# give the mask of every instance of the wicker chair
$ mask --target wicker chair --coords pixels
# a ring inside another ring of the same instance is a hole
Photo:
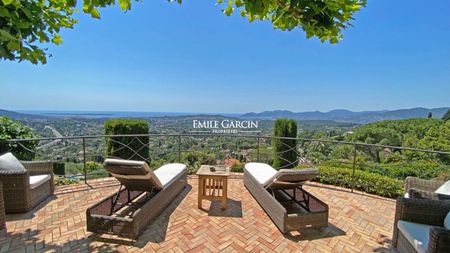
[[[438,200],[450,200],[450,195],[435,193],[435,191],[445,183],[447,182],[443,181],[431,180],[422,179],[415,177],[407,177],[405,181],[405,193],[406,191],[405,198],[424,198]]]
[[[3,184],[3,192],[5,208],[5,213],[16,213],[27,212],[54,193],[54,185],[53,164],[49,161],[22,161],[23,166],[26,168],[26,172],[21,173],[6,171],[0,171],[0,180]],[[45,174],[50,175],[51,179],[35,187],[30,186],[30,176],[41,175]]]
[[[450,200],[446,200],[442,201],[426,199],[402,198],[401,197],[397,199],[393,236],[393,247],[395,248],[401,253],[420,252],[416,249],[418,245],[413,245],[407,238],[408,236],[404,234],[398,225],[399,221],[412,223],[428,230],[428,240],[423,245],[422,251],[430,253],[440,253],[449,252],[450,246],[450,230],[443,227],[445,217],[450,212]],[[425,226],[420,224],[426,224]]]

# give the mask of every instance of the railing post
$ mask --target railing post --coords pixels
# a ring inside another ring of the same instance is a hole
[[[355,177],[356,161],[357,150],[357,146],[358,145],[354,144],[353,157],[352,174],[352,183],[351,192],[355,191],[354,190],[355,184]]]
[[[181,135],[178,135],[178,162],[181,163]]]
[[[83,146],[83,162],[84,178],[84,182],[87,183],[87,177],[86,160],[86,146],[85,139],[83,136],[82,140]]]
[[[257,162],[260,162],[260,138],[258,135],[257,140]]]

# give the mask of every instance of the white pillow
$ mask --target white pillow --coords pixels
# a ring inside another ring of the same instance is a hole
[[[450,211],[449,211],[444,220],[444,226],[445,228],[450,230]]]
[[[447,195],[450,195],[450,180],[446,182],[438,188],[435,192],[435,193]]]
[[[5,154],[0,156],[0,170],[3,171],[12,171],[22,173],[26,172],[26,170],[25,168],[15,156],[11,153],[7,153]]]

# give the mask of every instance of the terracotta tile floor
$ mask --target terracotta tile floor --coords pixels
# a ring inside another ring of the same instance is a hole
[[[304,187],[330,206],[329,227],[320,230],[310,229],[300,234],[282,235],[252,196],[243,185],[242,180],[238,176],[229,181],[229,191],[228,210],[220,211],[220,203],[204,201],[203,207],[210,210],[197,210],[197,181],[195,177],[190,177],[188,186],[156,220],[150,224],[142,236],[136,242],[111,236],[100,236],[87,232],[85,213],[86,208],[105,196],[117,190],[116,180],[106,179],[91,181],[89,186],[82,184],[57,188],[56,195],[27,214],[7,215],[7,235],[0,238],[0,252],[167,252],[339,252],[388,252],[390,248],[395,201],[365,194],[351,193],[345,189],[312,183]]]

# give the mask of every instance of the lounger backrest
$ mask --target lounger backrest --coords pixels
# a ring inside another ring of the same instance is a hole
[[[298,185],[302,184],[319,176],[319,170],[315,168],[300,169],[302,170],[294,169],[282,169],[278,171],[275,175],[264,183],[265,188],[276,186],[281,186],[285,185],[286,186],[298,184]]]
[[[146,162],[140,161],[135,161],[116,159],[106,159],[104,163],[106,170],[110,173],[123,185],[129,190],[136,191],[149,191],[153,189],[162,189],[163,187],[160,181],[150,168],[148,166]]]

